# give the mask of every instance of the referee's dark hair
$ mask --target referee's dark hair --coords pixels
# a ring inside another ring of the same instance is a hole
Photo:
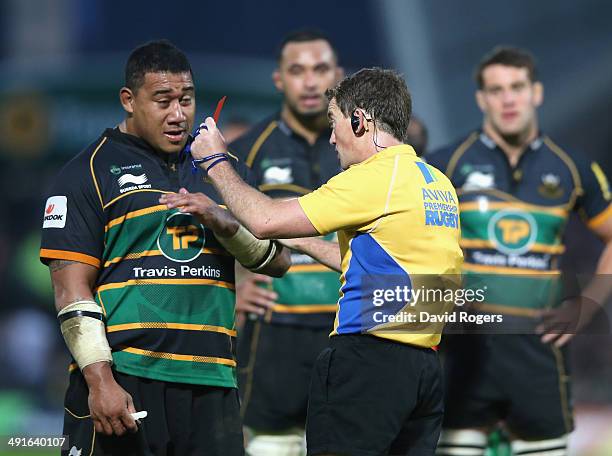
[[[136,48],[130,55],[127,62],[125,70],[125,85],[135,93],[143,83],[146,73],[155,73],[159,72],[180,73],[189,72],[193,76],[190,64],[185,54],[169,41],[164,39],[149,42]]]
[[[335,99],[337,106],[345,117],[351,116],[357,108],[364,110],[367,115],[371,116],[377,128],[390,134],[403,143],[407,141],[407,131],[411,116],[412,104],[410,93],[401,75],[392,70],[377,68],[363,69],[344,79],[335,87],[326,91],[327,100]]]
[[[316,29],[298,29],[300,30],[295,30],[287,34],[283,39],[277,49],[277,61],[280,62],[282,58],[283,51],[286,46],[291,43],[298,43],[309,42],[318,40],[322,40],[327,42],[332,50],[336,62],[338,58],[337,50],[326,34]]]
[[[497,46],[485,55],[479,63],[475,71],[474,76],[478,89],[482,90],[484,88],[483,71],[488,67],[495,64],[519,68],[527,68],[529,80],[533,82],[537,81],[536,61],[532,54],[526,50],[514,47],[506,46]]]

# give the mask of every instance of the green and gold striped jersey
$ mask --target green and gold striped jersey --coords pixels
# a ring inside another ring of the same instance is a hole
[[[169,210],[158,202],[160,195],[184,187],[192,192],[202,192],[216,201],[221,200],[201,172],[192,173],[190,160],[186,155],[157,153],[142,139],[108,128],[98,140],[68,163],[61,172],[49,195],[45,208],[40,258],[45,263],[55,259],[72,260],[92,265],[99,269],[94,295],[106,317],[107,337],[111,346],[115,369],[123,373],[164,381],[230,387],[236,387],[234,344],[236,333],[234,322],[234,258],[219,244],[211,230],[191,215]],[[247,169],[236,161],[235,165],[243,176],[247,177]]]
[[[461,215],[461,245],[465,254],[464,270],[467,287],[486,289],[484,302],[477,305],[481,310],[523,317],[537,317],[542,309],[559,305],[562,292],[559,267],[560,257],[564,250],[563,237],[570,213],[576,211],[590,227],[597,227],[612,215],[611,196],[606,176],[596,162],[576,153],[568,153],[545,135],[539,136],[526,148],[515,167],[511,166],[504,152],[483,132],[476,130],[458,143],[427,156],[427,161],[445,172],[457,190]]]

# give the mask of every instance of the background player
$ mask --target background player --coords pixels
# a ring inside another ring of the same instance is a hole
[[[407,135],[407,143],[411,145],[415,150],[416,154],[420,157],[424,155],[427,149],[428,139],[428,132],[427,128],[424,123],[421,119],[413,115],[411,118],[408,128]]]
[[[597,274],[608,274],[612,269],[612,212],[608,182],[599,165],[580,154],[567,152],[539,130],[537,111],[543,100],[543,85],[538,81],[534,58],[525,50],[500,47],[485,56],[476,69],[476,101],[483,114],[482,129],[473,132],[457,143],[428,156],[428,162],[444,171],[456,187],[460,199],[462,238],[465,260],[464,268],[469,284],[479,288],[487,286],[486,301],[476,307],[479,312],[503,314],[505,324],[521,329],[525,334],[501,334],[461,335],[446,340],[447,401],[443,433],[437,454],[475,456],[484,454],[487,432],[502,419],[514,440],[512,446],[515,454],[566,455],[567,435],[573,428],[569,382],[564,345],[590,318],[597,306],[591,304],[605,302],[609,286],[592,283],[582,292],[582,302],[566,301],[557,311],[544,311],[558,304],[556,294],[559,259],[564,250],[561,241],[570,211],[578,211],[588,225],[607,245],[597,267]]]

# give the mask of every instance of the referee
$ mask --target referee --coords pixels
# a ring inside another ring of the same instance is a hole
[[[298,251],[291,251],[292,268],[280,279],[259,274],[245,274],[237,286],[236,312],[246,312],[248,317],[239,332],[237,345],[238,383],[241,395],[241,410],[248,437],[246,453],[252,456],[302,456],[305,452],[304,434],[311,374],[317,356],[328,343],[328,336],[335,317],[339,274]],[[229,145],[229,150],[251,169],[255,184],[260,191],[273,198],[286,198],[304,195],[319,187],[340,171],[340,164],[328,140],[330,134],[325,91],[336,85],[343,75],[335,48],[326,36],[314,30],[300,30],[288,34],[279,45],[278,66],[273,75],[275,86],[284,95],[280,110],[256,125],[247,133]],[[339,260],[338,248],[335,243],[330,248]]]
[[[417,456],[434,455],[443,415],[441,368],[434,348],[440,341],[441,324],[421,322],[411,323],[414,317],[429,311],[439,317],[448,308],[441,302],[408,301],[394,294],[395,289],[446,288],[446,278],[459,273],[462,261],[459,239],[457,197],[450,181],[438,170],[425,164],[405,142],[411,111],[411,98],[404,81],[392,70],[364,69],[342,81],[326,93],[330,101],[328,113],[332,129],[330,142],[335,145],[343,171],[313,192],[299,198],[284,200],[271,199],[245,184],[227,163],[226,146],[212,119],[206,119],[207,130],[196,139],[191,150],[195,157],[204,159],[203,166],[230,210],[259,238],[277,237],[281,238],[314,236],[337,231],[342,258],[341,295],[329,347],[322,351],[315,364],[310,393],[307,423],[308,455],[339,454],[362,455],[399,454]],[[206,196],[197,194],[162,195],[160,202],[191,213],[205,212],[212,203]]]

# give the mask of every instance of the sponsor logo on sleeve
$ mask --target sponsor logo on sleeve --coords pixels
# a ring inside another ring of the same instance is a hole
[[[152,188],[151,184],[147,184],[148,179],[145,173],[138,175],[127,173],[120,176],[117,181],[120,187],[120,193],[124,193],[135,190],[148,189]]]
[[[120,186],[123,186],[129,183],[136,185],[138,185],[146,183],[148,179],[147,178],[146,174],[136,175],[131,174],[127,173],[118,178],[118,182]]]
[[[133,171],[142,169],[142,164],[137,163],[139,164],[123,165],[119,166],[114,164],[110,166],[109,170],[112,174],[117,176],[126,171]]]
[[[67,196],[53,196],[48,198],[45,207],[43,222],[43,228],[64,228],[66,223],[67,209]]]

